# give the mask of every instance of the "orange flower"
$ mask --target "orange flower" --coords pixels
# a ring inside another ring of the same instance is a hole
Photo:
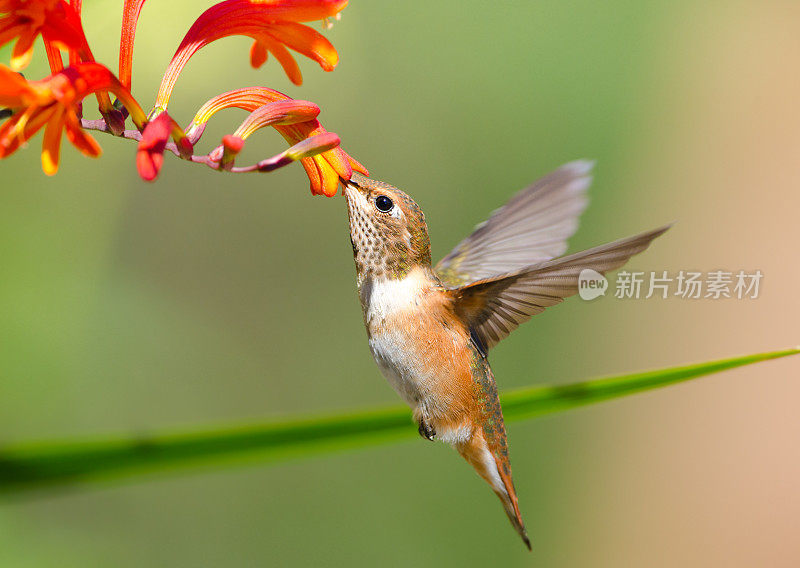
[[[146,123],[144,113],[139,105],[108,69],[98,63],[81,63],[63,70],[41,81],[27,81],[19,74],[0,63],[0,104],[16,111],[0,128],[0,158],[6,157],[14,152],[45,126],[42,150],[42,166],[45,174],[52,175],[58,170],[62,130],[66,135],[68,140],[83,153],[92,157],[100,156],[101,150],[95,140],[85,132],[81,126],[79,115],[79,104],[86,96],[99,91],[109,91],[115,94],[128,109],[135,123],[142,129]]]
[[[332,44],[323,36],[311,28],[297,22],[312,21],[334,16],[346,6],[348,0],[225,0],[206,10],[194,23],[183,39],[164,74],[156,102],[155,112],[166,109],[174,86],[181,71],[188,61],[199,49],[216,40],[233,35],[243,35],[254,39],[256,43],[251,51],[251,63],[257,67],[266,59],[266,50],[273,53],[291,80],[298,85],[302,83],[302,77],[296,62],[287,47],[315,60],[325,71],[332,71],[338,62],[338,55]]]
[[[12,53],[11,65],[13,69],[19,70],[27,66],[31,58],[35,39],[41,34],[44,40],[61,48],[80,52],[85,59],[91,59],[90,53],[83,31],[79,14],[66,0],[0,0],[0,46],[18,38]]]
[[[187,157],[192,154],[193,148],[183,131],[167,112],[163,112],[147,124],[143,131],[138,146],[136,162],[139,174],[146,181],[154,181],[157,177],[163,163],[163,154],[170,136],[175,141],[178,151],[182,156]]]
[[[162,165],[165,149],[193,163],[202,163],[219,170],[235,172],[270,171],[299,160],[310,178],[312,195],[335,195],[340,180],[349,180],[354,170],[367,174],[367,170],[339,147],[339,136],[326,131],[318,121],[319,107],[306,101],[297,101],[279,92],[264,88],[241,89],[220,95],[203,106],[185,134],[165,110],[178,77],[190,58],[202,47],[227,36],[240,35],[252,38],[251,63],[256,68],[265,62],[270,51],[295,85],[303,82],[291,49],[314,60],[326,71],[332,71],[338,62],[337,51],[323,35],[301,23],[337,17],[349,0],[221,0],[201,14],[183,38],[164,75],[154,108],[148,118],[130,94],[132,59],[136,28],[145,0],[124,0],[118,77],[94,61],[81,24],[81,0],[0,0],[0,47],[16,38],[12,61],[15,70],[24,67],[30,60],[33,42],[41,35],[52,75],[42,81],[29,81],[0,64],[0,107],[4,106],[0,120],[8,118],[0,127],[0,158],[9,156],[43,128],[42,166],[49,176],[57,172],[62,132],[83,153],[96,157],[102,151],[87,130],[97,130],[139,141],[136,166],[144,180],[155,180]],[[207,155],[194,155],[193,144],[199,140],[209,118],[219,109],[238,106],[250,113],[236,131],[224,137],[221,145]],[[236,166],[236,160],[250,134],[268,126],[275,127],[291,146],[286,151],[248,166]],[[85,96],[96,95],[102,120],[82,120],[82,106]],[[139,130],[125,130],[126,109]],[[69,51],[69,66],[65,68],[61,50]],[[112,106],[109,94],[115,94],[118,99]]]
[[[242,150],[246,140],[233,135],[225,135],[222,139],[222,154],[219,161],[219,169],[224,170],[228,170],[232,169],[236,157]]]
[[[338,148],[340,141],[339,137],[334,133],[325,132],[304,139],[280,154],[259,162],[255,167],[258,171],[265,172],[269,172],[299,160],[310,159],[324,153]],[[325,195],[334,196],[338,184],[339,179],[337,175],[333,188],[333,192]]]
[[[126,88],[131,89],[133,51],[136,29],[139,17],[144,4],[146,0],[125,0],[123,7],[123,15],[120,42],[119,59],[119,79]]]
[[[253,128],[267,125],[267,121],[261,120],[271,112],[266,109],[273,103],[292,100],[291,98],[277,91],[263,87],[250,87],[224,93],[210,100],[199,109],[191,125],[187,130],[187,136],[194,142],[201,136],[206,124],[215,113],[226,108],[239,108],[252,113],[239,128],[238,135]],[[337,190],[339,179],[350,180],[353,170],[368,175],[367,169],[337,145],[313,156],[301,155],[300,160],[310,180],[310,189],[313,195],[321,195],[334,196]],[[317,118],[293,124],[270,123],[292,147],[309,138],[330,133],[323,128]]]

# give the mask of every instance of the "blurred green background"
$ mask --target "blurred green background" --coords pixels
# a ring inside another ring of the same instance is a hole
[[[674,229],[628,266],[638,270],[760,270],[765,274],[758,300],[572,300],[535,318],[491,354],[501,389],[698,361],[790,346],[798,343],[797,187],[800,182],[800,4],[793,1],[737,2],[538,0],[527,3],[353,1],[329,33],[342,59],[331,75],[302,60],[306,84],[294,88],[272,59],[259,72],[248,68],[248,39],[232,38],[208,46],[190,62],[172,99],[171,113],[185,125],[201,103],[222,91],[260,83],[321,105],[321,120],[373,174],[410,192],[426,211],[436,258],[440,257],[513,192],[566,161],[584,157],[598,159],[591,204],[570,247],[574,251],[677,219]],[[453,450],[421,440],[283,464],[148,479],[0,502],[0,566],[603,566],[796,566],[800,560],[796,521],[800,514],[800,451],[797,444],[797,361],[773,362],[590,408],[509,425],[516,486],[535,550],[528,554],[507,522],[496,498]],[[99,135],[105,156],[94,162],[66,146],[59,175],[47,179],[39,169],[39,138],[0,165],[0,443],[235,422],[397,403],[398,398],[378,372],[368,351],[356,294],[344,199],[311,198],[299,165],[268,175],[233,176],[168,159],[158,183],[145,185],[134,171],[134,144]],[[186,29],[209,2],[150,2],[144,8],[135,52],[134,93],[146,107],[152,103],[162,72]],[[115,67],[121,3],[85,2],[86,28],[98,59]],[[278,135],[265,131],[248,145],[248,159],[268,156],[284,146]],[[244,117],[229,110],[219,115],[204,138],[210,146]],[[42,48],[27,76],[46,74]]]

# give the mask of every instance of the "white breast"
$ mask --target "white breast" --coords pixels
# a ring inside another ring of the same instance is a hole
[[[436,439],[452,444],[465,443],[472,435],[472,425],[467,421],[456,423],[440,419],[450,417],[451,407],[461,396],[445,383],[460,372],[463,360],[459,358],[466,338],[454,327],[442,325],[436,311],[441,308],[434,284],[420,271],[400,280],[386,280],[374,282],[369,293],[369,301],[364,301],[364,313],[369,335],[369,344],[373,357],[382,373],[394,389],[414,411],[416,421],[422,417],[436,428]]]
[[[369,345],[373,356],[382,373],[397,392],[413,409],[424,399],[424,383],[428,372],[416,350],[412,335],[415,331],[419,312],[419,305],[429,283],[419,272],[413,272],[403,279],[386,279],[373,282],[368,302],[365,302],[365,322],[369,331]]]
[[[405,312],[412,310],[418,305],[427,281],[419,272],[415,271],[402,279],[381,279],[373,282],[369,299],[365,307],[366,311],[365,318],[368,326],[381,324],[388,318],[400,316]]]

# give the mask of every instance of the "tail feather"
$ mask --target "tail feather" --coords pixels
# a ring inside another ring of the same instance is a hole
[[[511,475],[504,472],[502,467],[497,464],[497,470],[503,482],[505,491],[501,492],[495,491],[503,504],[504,509],[512,525],[518,533],[529,550],[533,550],[519,509],[517,496]]]
[[[475,432],[469,441],[457,446],[458,451],[483,479],[487,481],[501,501],[505,511],[513,527],[518,533],[529,550],[531,550],[531,544],[518,505],[518,501],[511,474],[507,453],[501,451],[493,452],[487,443],[482,432]]]

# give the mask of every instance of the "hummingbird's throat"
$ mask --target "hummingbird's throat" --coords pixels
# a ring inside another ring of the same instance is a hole
[[[391,227],[382,225],[378,226],[371,217],[363,212],[362,208],[348,200],[348,208],[350,220],[350,234],[357,271],[359,284],[370,279],[402,279],[408,274],[415,264],[412,260],[411,239],[407,231],[403,228]]]
[[[430,266],[430,247],[424,217],[418,207],[406,194],[384,183],[364,178],[360,186],[348,185],[345,190],[350,224],[350,233],[359,284],[371,279],[403,279],[417,266]],[[378,209],[376,199],[380,197],[388,198],[394,209],[387,211]]]
[[[407,246],[390,240],[386,240],[379,236],[374,236],[358,240],[351,234],[359,284],[367,280],[404,279],[415,266]]]

